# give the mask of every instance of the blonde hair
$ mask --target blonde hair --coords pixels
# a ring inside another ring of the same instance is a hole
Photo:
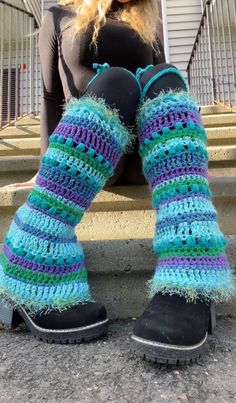
[[[156,39],[158,20],[159,18],[157,0],[130,0],[132,2],[124,3],[120,11],[116,13],[116,18],[121,21],[128,23],[140,36],[144,42],[150,44],[156,51]],[[74,7],[76,14],[74,21],[74,32],[75,34],[84,32],[90,23],[94,22],[94,30],[92,39],[92,43],[96,44],[96,42],[100,28],[106,23],[106,15],[112,4],[113,0],[58,0],[59,5],[67,7]]]

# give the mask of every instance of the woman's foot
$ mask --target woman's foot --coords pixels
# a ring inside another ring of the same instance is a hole
[[[203,353],[207,340],[208,333],[212,333],[215,325],[215,314],[212,304],[197,300],[196,303],[192,302],[186,302],[186,299],[176,294],[172,295],[168,294],[164,295],[157,293],[153,298],[144,312],[135,324],[132,338],[134,343],[134,350],[136,354],[151,361],[166,364],[188,364],[196,361]]]
[[[14,328],[22,322],[24,321],[35,338],[48,343],[69,344],[75,344],[99,338],[107,333],[108,325],[108,321],[106,309],[103,305],[93,302],[82,303],[61,311],[59,310],[53,310],[47,313],[43,313],[35,315],[30,315],[25,308],[21,307],[13,309],[2,301],[0,303],[0,324],[6,328]]]

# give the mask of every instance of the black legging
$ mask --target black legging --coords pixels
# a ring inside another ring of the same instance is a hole
[[[103,98],[109,106],[116,108],[119,112],[120,117],[123,122],[132,129],[135,125],[135,120],[138,106],[139,106],[141,97],[139,84],[136,78],[126,70],[118,67],[111,67],[98,75],[89,85],[83,96],[92,95]],[[134,143],[132,152],[124,156],[119,163],[114,175],[107,184],[109,185],[124,182],[140,185],[147,183],[142,173],[141,160],[138,153],[138,142],[136,136]],[[146,96],[151,99],[158,95],[162,90],[173,89],[185,89],[183,82],[177,75],[170,73],[164,75],[154,82],[147,92]],[[142,74],[140,81],[142,89],[150,79],[158,72],[169,67],[176,67],[170,64],[163,63],[154,66]]]

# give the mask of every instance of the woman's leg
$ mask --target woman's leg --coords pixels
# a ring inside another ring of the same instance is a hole
[[[104,90],[99,93],[89,86],[89,91],[79,100],[74,98],[67,104],[65,113],[54,132],[49,139],[49,146],[43,158],[36,182],[25,203],[17,210],[4,241],[3,252],[0,256],[0,322],[11,325],[14,308],[27,321],[33,334],[46,341],[63,342],[76,342],[97,337],[107,330],[107,320],[105,308],[93,302],[90,292],[82,247],[77,241],[74,228],[80,221],[96,195],[114,173],[115,168],[130,141],[130,135],[124,122],[130,125],[132,116],[121,109],[115,112],[113,106],[118,107],[115,97],[124,83],[130,90],[126,96],[130,102],[129,107],[139,99],[140,93],[137,81],[126,71],[111,69],[98,76],[96,80],[104,80],[107,85],[111,77],[113,87],[109,93]],[[5,308],[4,300],[10,301],[10,307]],[[113,71],[117,75],[114,80]]]
[[[148,184],[142,170],[142,164],[141,159],[139,153],[139,148],[138,139],[136,138],[133,145],[133,152],[126,156],[126,163],[124,169],[123,177],[129,183],[137,185],[141,185]],[[170,88],[174,89],[178,89],[185,88],[181,79],[177,76],[170,73],[171,74],[164,75],[162,79],[155,81],[146,94],[148,98],[152,99],[163,90]],[[173,65],[164,63],[157,65],[151,69],[147,70],[141,77],[140,82],[142,88],[146,87],[145,86],[155,74],[164,69],[170,67],[174,67]]]
[[[113,67],[104,71],[95,78],[87,88],[83,95],[84,96],[95,96],[106,100],[107,105],[118,110],[121,121],[129,127],[134,126],[136,113],[140,100],[140,87],[136,79],[127,71],[118,67]],[[113,176],[108,181],[107,185],[113,185],[122,176],[126,162],[126,156],[124,155],[118,163]],[[37,174],[27,182],[12,184],[11,186],[17,187],[24,186],[33,186],[35,182]],[[43,141],[44,147],[45,149],[45,141]]]
[[[128,127],[132,128],[135,124],[136,112],[140,102],[141,95],[140,90],[140,86],[135,78],[127,71],[118,67],[112,67],[102,73],[95,78],[88,87],[84,95],[89,96],[94,96],[105,99],[109,106],[118,110],[121,121]],[[135,153],[133,152],[129,154],[123,155],[118,164],[113,175],[105,185],[110,186],[116,183],[123,176],[129,157]]]
[[[187,84],[178,70],[173,66],[163,64],[152,68],[144,73],[140,81],[143,88],[144,100],[139,113],[138,122],[139,151],[143,162],[143,170],[153,194],[153,205],[158,214],[154,240],[154,250],[159,258],[154,276],[149,282],[149,293],[152,300],[147,308],[136,324],[133,336],[139,352],[154,360],[172,363],[186,363],[196,359],[201,355],[207,336],[209,321],[211,317],[210,301],[227,301],[235,292],[235,287],[225,250],[226,240],[217,223],[217,212],[212,203],[212,194],[208,181],[208,169],[207,136],[202,122],[197,103],[189,93]]]

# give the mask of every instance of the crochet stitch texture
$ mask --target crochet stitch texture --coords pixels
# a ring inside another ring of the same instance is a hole
[[[227,242],[217,223],[217,212],[212,203],[212,194],[208,181],[208,153],[206,147],[207,137],[196,102],[189,92],[168,90],[161,93],[152,100],[145,100],[141,107],[137,118],[140,147],[140,153],[143,163],[143,172],[150,185],[153,196],[153,206],[157,211],[157,219],[153,244],[155,253],[160,257],[153,277],[148,283],[150,298],[158,292],[171,294],[176,293],[183,296],[188,300],[194,300],[198,298],[217,301],[227,301],[235,292],[234,281],[225,252]]]
[[[49,139],[49,145],[36,178],[36,182],[28,196],[27,200],[16,212],[4,241],[3,252],[0,257],[0,295],[15,305],[24,305],[31,313],[53,309],[63,309],[92,299],[87,279],[87,272],[85,266],[83,249],[76,239],[75,226],[79,223],[95,196],[104,186],[108,178],[113,174],[115,166],[128,145],[130,137],[128,131],[122,124],[116,112],[107,107],[103,100],[89,97],[78,99],[71,99],[59,124]]]

